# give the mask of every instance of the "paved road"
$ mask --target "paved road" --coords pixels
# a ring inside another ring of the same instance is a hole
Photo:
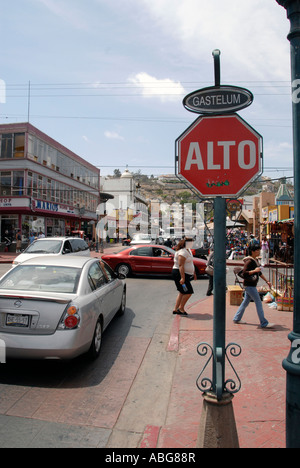
[[[103,346],[100,358],[94,362],[90,362],[84,357],[65,363],[49,361],[38,362],[26,361],[15,361],[0,366],[0,447],[137,447],[148,422],[150,413],[153,424],[162,425],[166,414],[173,373],[176,360],[176,353],[166,352],[173,317],[172,312],[177,292],[171,279],[128,278],[127,282],[128,292],[127,310],[125,316],[115,318],[103,338]],[[208,279],[199,279],[195,285],[194,302],[205,296]],[[0,265],[0,275],[9,268],[9,265]]]

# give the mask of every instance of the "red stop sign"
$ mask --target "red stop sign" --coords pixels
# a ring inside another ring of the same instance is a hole
[[[203,196],[214,197],[218,196],[227,197],[238,197],[242,191],[262,173],[262,137],[237,114],[199,117],[176,141],[178,168],[178,174],[182,176]]]

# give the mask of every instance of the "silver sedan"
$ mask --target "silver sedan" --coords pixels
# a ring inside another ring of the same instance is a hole
[[[40,257],[29,260],[6,273],[0,280],[0,340],[5,346],[6,358],[61,359],[69,359],[74,358],[81,354],[88,352],[92,358],[97,358],[100,352],[103,332],[116,314],[124,315],[126,304],[126,285],[122,279],[118,278],[108,265],[97,258],[75,257]]]

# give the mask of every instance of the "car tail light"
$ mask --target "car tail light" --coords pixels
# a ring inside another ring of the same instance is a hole
[[[77,307],[75,306],[70,306],[69,308],[68,306],[67,313],[70,317],[71,316],[75,315],[77,312]]]
[[[78,327],[80,323],[80,318],[79,311],[77,307],[73,305],[69,306],[68,306],[65,312],[62,317],[58,327],[61,330],[69,330],[78,328]]]
[[[67,316],[64,321],[64,323],[67,329],[72,329],[77,327],[79,322],[79,318],[74,315],[67,315]]]

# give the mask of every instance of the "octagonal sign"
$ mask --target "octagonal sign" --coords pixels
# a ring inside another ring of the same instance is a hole
[[[224,115],[199,117],[176,141],[176,172],[180,175],[202,195],[208,197],[237,197],[255,180],[262,174],[262,136],[237,114]]]

